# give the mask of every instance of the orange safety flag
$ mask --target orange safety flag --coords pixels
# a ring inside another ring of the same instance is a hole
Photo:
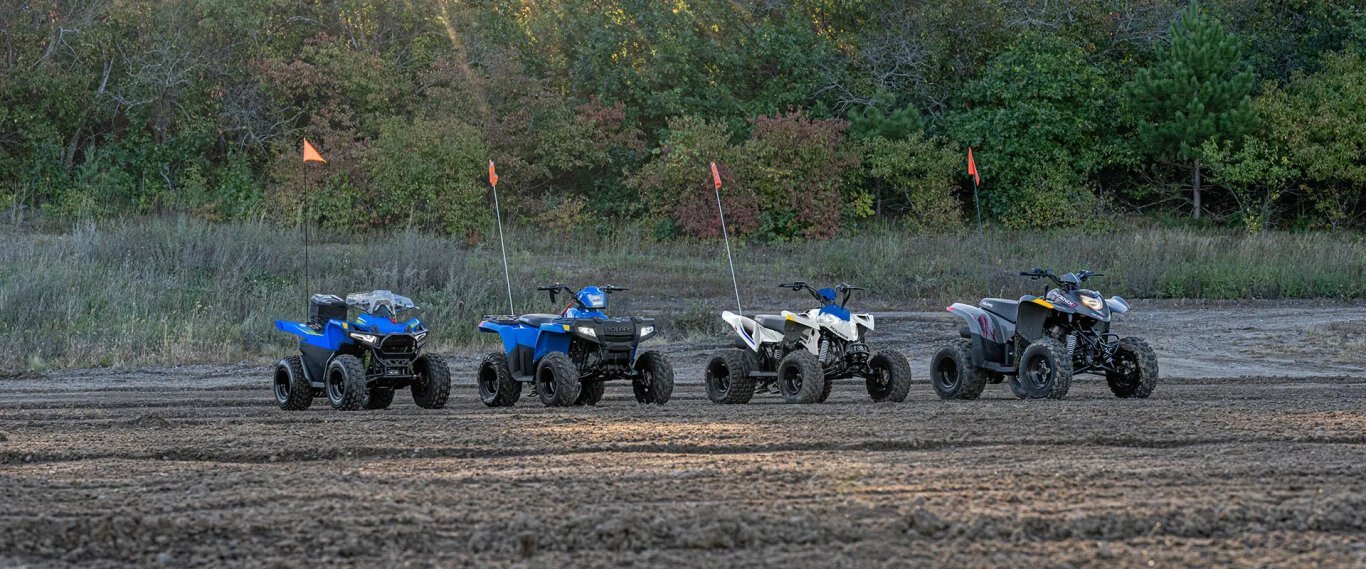
[[[968,149],[968,173],[974,180],[974,185],[980,185],[980,178],[974,159],[972,149],[970,146]]]
[[[304,162],[312,162],[325,163],[327,162],[310,142],[305,138],[303,141],[302,157]]]
[[[718,168],[715,162],[711,162],[710,166],[715,188],[718,190],[722,187],[722,182],[721,178],[719,174]]]
[[[496,187],[499,178],[497,176],[494,162],[491,159],[489,162],[489,181],[492,186]]]

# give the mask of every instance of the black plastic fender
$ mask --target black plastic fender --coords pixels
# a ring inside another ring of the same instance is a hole
[[[1017,332],[1027,343],[1033,343],[1043,336],[1044,321],[1054,312],[1067,313],[1074,312],[1063,306],[1056,306],[1045,300],[1031,296],[1025,296],[1020,299],[1017,324]]]
[[[973,344],[972,355],[974,365],[987,369],[1002,371],[1013,366],[1013,358],[1009,348],[1011,340],[1015,333],[1015,325],[1007,320],[978,307],[960,303],[956,303],[946,309],[966,321],[965,327]]]

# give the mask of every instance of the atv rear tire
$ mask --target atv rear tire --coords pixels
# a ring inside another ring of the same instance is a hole
[[[869,396],[876,402],[903,402],[908,395],[911,387],[912,376],[909,364],[904,355],[897,351],[891,350],[884,350],[875,354],[868,364],[874,374],[866,378],[866,386]]]
[[[274,381],[274,392],[278,406],[284,410],[306,410],[311,406],[313,398],[313,390],[304,374],[300,356],[290,356],[283,359],[277,364]]]
[[[1072,364],[1071,359],[1062,343],[1050,337],[1046,337],[1038,340],[1028,346],[1021,355],[1019,373],[1010,380],[1011,389],[1019,399],[1062,399],[1068,393],[1072,376]]]
[[[577,406],[595,406],[601,399],[605,392],[606,381],[593,381],[591,382],[583,382],[579,395],[574,404]]]
[[[505,352],[494,352],[488,354],[480,364],[477,381],[480,397],[485,405],[491,407],[511,407],[520,399],[523,387],[522,383],[512,378]]]
[[[989,374],[974,364],[972,358],[972,342],[969,338],[954,341],[940,349],[932,359],[930,367],[931,373],[931,382],[940,399],[949,400],[959,399],[966,400],[978,399],[989,379]]]
[[[1154,350],[1143,340],[1136,337],[1127,337],[1120,340],[1115,356],[1116,364],[1119,369],[1106,374],[1107,383],[1114,395],[1120,398],[1147,398],[1155,387],[1159,377],[1158,363]]]
[[[805,350],[799,350],[786,355],[779,365],[777,381],[780,392],[788,403],[808,404],[818,402],[828,380],[824,376],[824,371],[816,356]]]
[[[415,405],[425,409],[441,409],[447,404],[451,387],[451,379],[449,369],[443,358],[432,354],[424,354],[414,361],[413,366],[416,378],[410,389]]]
[[[645,351],[638,356],[635,367],[643,376],[632,382],[634,393],[639,404],[648,404],[663,405],[670,400],[674,386],[674,371],[667,359],[661,353],[654,351]]]
[[[371,388],[369,392],[363,408],[369,410],[378,410],[387,409],[392,403],[394,396],[394,390],[387,388]]]
[[[347,355],[340,355],[333,358],[329,363],[326,369],[326,385],[325,389],[330,403],[334,409],[348,411],[360,409],[365,403],[368,398],[367,379],[364,366],[358,357]]]
[[[576,401],[582,388],[579,373],[572,360],[565,354],[561,352],[553,352],[543,357],[536,369],[536,391],[543,404],[549,407],[570,406]]]
[[[738,349],[728,349],[717,353],[708,363],[705,369],[704,381],[709,399],[717,404],[744,404],[750,401],[755,391],[755,380],[750,375],[752,370],[749,366],[745,351]]]

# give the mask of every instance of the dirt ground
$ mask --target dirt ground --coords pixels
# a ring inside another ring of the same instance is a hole
[[[1158,350],[1164,380],[1148,401],[1115,400],[1100,381],[1078,378],[1067,401],[1016,401],[1004,385],[990,386],[982,401],[942,402],[921,382],[904,404],[870,404],[858,382],[842,382],[827,405],[789,406],[765,396],[746,406],[724,407],[709,403],[698,380],[706,354],[724,339],[669,346],[681,383],[667,407],[637,407],[626,384],[613,384],[599,408],[548,409],[526,399],[514,409],[486,409],[466,382],[444,410],[420,411],[403,393],[389,411],[338,413],[319,401],[307,412],[286,413],[273,406],[266,367],[253,364],[124,370],[74,370],[0,380],[0,566],[430,566],[606,567],[1201,566],[1366,567],[1366,305],[1253,303],[1238,305],[1143,305],[1118,325],[1121,333],[1147,337]],[[947,313],[879,314],[877,343],[910,352],[917,379],[924,380],[931,350],[957,329]],[[469,380],[477,354],[451,354],[456,377]]]

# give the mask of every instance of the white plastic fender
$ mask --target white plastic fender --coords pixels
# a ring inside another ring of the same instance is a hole
[[[801,343],[805,346],[808,351],[815,355],[819,355],[819,344],[816,340],[819,335],[819,331],[822,325],[815,317],[817,311],[812,311],[806,314],[800,314],[785,310],[780,313],[789,322],[795,323],[805,328],[802,333]]]
[[[723,311],[722,318],[735,329],[736,333],[749,348],[757,352],[759,344],[781,342],[784,337],[781,333],[758,326],[753,319],[739,315],[729,311]]]

